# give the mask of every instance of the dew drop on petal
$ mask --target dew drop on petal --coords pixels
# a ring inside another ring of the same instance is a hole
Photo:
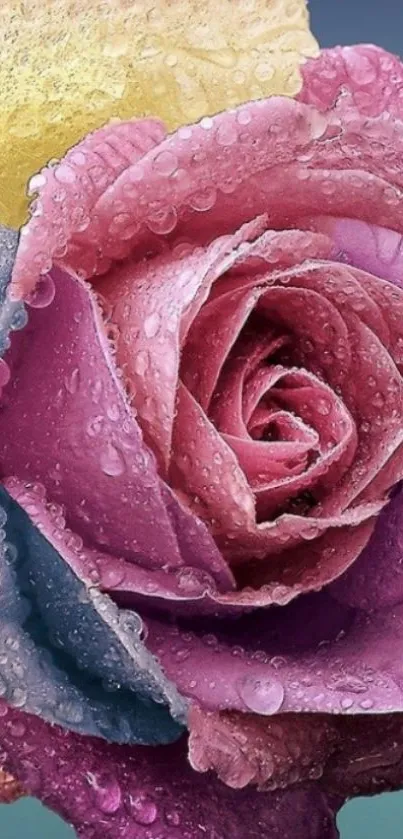
[[[31,195],[46,185],[46,176],[42,173],[38,173],[29,180],[27,189],[28,195]]]
[[[79,369],[75,367],[65,378],[65,386],[67,391],[72,395],[76,394],[78,389],[79,383]]]
[[[152,338],[156,336],[159,330],[161,321],[160,315],[156,311],[145,318],[144,325],[144,331],[147,338]]]
[[[191,207],[198,212],[203,212],[207,211],[213,207],[216,201],[217,194],[215,188],[211,187],[196,192],[190,197],[189,202]]]
[[[142,795],[134,796],[130,796],[130,807],[133,817],[137,823],[145,826],[154,824],[156,820],[158,812],[155,803],[149,797]]]
[[[12,691],[9,697],[10,704],[17,708],[21,708],[26,704],[27,700],[27,692],[24,688],[20,688],[16,687]]]
[[[116,587],[124,581],[125,575],[125,570],[121,567],[113,567],[102,570],[101,575],[102,586],[108,589],[112,589]]]
[[[161,151],[155,158],[153,164],[153,168],[160,174],[168,176],[172,174],[176,170],[178,166],[178,160],[176,155],[169,151]]]
[[[27,324],[28,320],[28,315],[24,306],[18,305],[13,314],[10,323],[10,329],[14,331],[20,330]]]
[[[103,472],[107,475],[113,477],[117,477],[124,473],[125,468],[125,464],[123,456],[119,450],[111,443],[108,443],[101,455],[101,467]]]
[[[2,359],[0,359],[0,388],[4,387],[9,381],[10,379],[10,370],[8,364]]]
[[[284,688],[278,679],[267,677],[258,677],[248,676],[241,681],[238,686],[239,695],[247,708],[255,713],[265,715],[269,715],[277,713],[280,709],[284,700]]]
[[[177,826],[181,825],[180,824],[181,819],[180,815],[178,811],[173,810],[171,811],[167,811],[165,814],[165,819],[168,825]]]
[[[47,274],[40,277],[34,290],[29,295],[25,301],[33,308],[44,308],[50,304],[53,300],[55,295],[55,285],[52,278],[49,274]]]
[[[88,773],[87,778],[92,790],[94,801],[97,807],[105,814],[112,814],[117,812],[121,804],[122,798],[122,794],[120,786],[114,778],[99,778],[91,773]]]
[[[177,222],[177,212],[173,206],[168,206],[160,209],[149,215],[146,220],[148,228],[153,232],[160,235],[166,235],[170,233],[175,229]]]

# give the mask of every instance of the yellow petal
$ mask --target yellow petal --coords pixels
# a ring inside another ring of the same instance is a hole
[[[300,85],[299,65],[303,58],[317,53],[316,43],[310,32],[305,0],[0,0],[0,31],[2,35],[0,73],[0,222],[17,227],[26,217],[27,202],[25,188],[28,178],[51,158],[59,157],[85,134],[113,118],[125,118],[150,114],[158,115],[172,128],[250,99],[272,94],[295,95]]]

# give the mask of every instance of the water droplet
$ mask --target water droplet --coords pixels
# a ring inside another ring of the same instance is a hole
[[[121,789],[116,779],[105,776],[98,777],[92,773],[87,773],[87,779],[93,791],[93,797],[96,805],[104,814],[112,814],[117,812],[121,804],[122,798],[122,794]]]
[[[372,708],[373,708],[374,703],[372,699],[368,698],[369,699],[362,700],[360,703],[360,707],[365,710],[369,710]]]
[[[201,118],[200,125],[204,130],[209,130],[213,127],[214,123],[213,119],[210,117],[205,117]]]
[[[87,428],[87,432],[90,437],[94,437],[98,435],[101,431],[104,420],[103,416],[99,415],[93,418],[88,421]]]
[[[117,404],[113,403],[107,406],[107,415],[110,420],[114,422],[115,422],[119,419],[120,415],[119,408]]]
[[[367,690],[367,686],[362,678],[353,674],[335,674],[326,680],[327,687],[332,690],[349,692],[356,694],[365,693]]]
[[[31,195],[46,185],[46,176],[42,173],[38,173],[31,178],[28,183],[28,187],[27,189],[28,195]]]
[[[208,187],[195,193],[190,197],[189,202],[191,207],[195,210],[199,212],[203,212],[209,210],[214,206],[216,199],[217,195],[215,187]]]
[[[147,351],[141,350],[136,355],[134,361],[134,369],[140,376],[144,376],[149,364],[149,355]]]
[[[152,338],[156,336],[160,327],[161,320],[160,316],[158,312],[154,312],[145,318],[144,323],[144,331],[147,338]]]
[[[53,300],[55,295],[55,285],[49,273],[40,277],[34,290],[28,295],[26,302],[33,308],[44,308],[50,304]]]
[[[216,139],[218,144],[223,146],[227,146],[232,145],[237,142],[238,136],[237,132],[236,127],[233,123],[222,123],[219,127],[216,134]]]
[[[19,738],[23,737],[26,733],[26,726],[21,722],[13,722],[10,726],[10,733],[15,737]]]
[[[26,310],[23,305],[18,305],[15,310],[12,316],[10,323],[10,329],[14,331],[19,330],[25,327],[28,321],[28,315]]]
[[[277,713],[280,709],[284,700],[284,689],[281,683],[275,678],[264,677],[260,678],[258,677],[248,676],[241,681],[238,688],[239,696],[245,704],[247,708],[255,713],[265,715],[269,715]]]
[[[102,570],[102,584],[106,589],[113,588],[117,586],[122,583],[125,577],[125,571],[123,567],[110,567]]]
[[[373,405],[378,408],[382,408],[384,406],[385,402],[385,398],[381,392],[380,392],[375,393],[375,394],[371,400],[372,405]]]
[[[26,703],[27,699],[27,692],[25,689],[16,687],[12,691],[9,697],[10,704],[17,708],[23,707]]]
[[[2,359],[0,359],[0,388],[4,387],[9,381],[10,379],[10,370],[8,364]]]
[[[146,826],[151,825],[156,821],[157,815],[157,807],[151,798],[141,794],[134,797],[130,795],[129,798],[131,811],[134,818],[137,823]]]
[[[174,811],[167,811],[165,814],[165,819],[168,825],[177,826],[179,826],[181,819],[180,815],[178,811],[172,810]]]
[[[79,370],[80,369],[76,368],[66,376],[64,381],[65,385],[67,391],[72,395],[76,394],[79,384]]]
[[[273,76],[275,71],[275,67],[273,63],[267,62],[261,62],[256,66],[255,70],[255,74],[256,78],[260,81],[266,81],[270,80]]]
[[[160,235],[166,235],[173,231],[177,223],[177,212],[173,206],[166,206],[149,214],[146,221],[148,228],[153,232]]]
[[[117,477],[123,474],[125,467],[125,462],[122,454],[112,443],[108,443],[106,449],[102,452],[100,461],[102,470],[105,474],[111,477]]]
[[[62,183],[74,183],[76,179],[76,175],[72,167],[67,164],[63,163],[54,170],[54,176],[56,180]]]
[[[65,702],[60,702],[56,709],[56,714],[59,719],[63,722],[68,723],[80,723],[83,719],[83,710],[81,706],[76,702],[68,701],[63,701]]]
[[[172,68],[176,66],[178,62],[178,58],[175,54],[171,53],[165,57],[165,62],[167,66]]]
[[[176,155],[169,151],[161,151],[155,158],[153,164],[153,168],[158,172],[163,175],[169,176],[177,169],[178,165],[178,160]]]
[[[354,704],[354,700],[348,697],[346,697],[341,699],[340,704],[343,709],[346,710],[350,709]]]
[[[331,407],[329,401],[323,398],[319,398],[315,403],[315,407],[318,413],[324,416],[328,416],[329,415],[331,411]]]

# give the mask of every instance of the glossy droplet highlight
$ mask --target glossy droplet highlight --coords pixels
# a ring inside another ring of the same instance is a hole
[[[178,166],[178,159],[176,155],[169,151],[161,151],[155,158],[153,165],[154,169],[159,173],[163,175],[168,176],[172,174],[176,170]]]
[[[149,229],[153,232],[160,235],[166,235],[175,229],[177,221],[177,213],[174,207],[168,206],[160,209],[149,215],[146,222]]]
[[[133,817],[137,823],[145,826],[154,824],[157,817],[157,807],[151,798],[143,795],[134,796],[130,796],[130,807]]]
[[[46,274],[39,279],[35,288],[27,298],[26,301],[31,308],[44,308],[50,304],[53,300],[55,295],[55,285],[50,274]]]
[[[72,395],[76,394],[78,389],[79,383],[79,369],[75,367],[65,378],[65,386],[67,391]]]
[[[258,677],[248,676],[240,682],[238,689],[239,695],[248,710],[258,714],[267,715],[271,715],[277,713],[280,709],[284,700],[284,688],[278,679],[267,677]]]
[[[152,338],[156,336],[159,330],[161,321],[160,315],[156,311],[145,318],[144,325],[144,331],[147,338]]]
[[[106,475],[113,477],[117,477],[124,473],[125,467],[124,459],[122,453],[111,443],[108,444],[104,451],[102,452],[100,461],[102,470]]]
[[[206,188],[195,193],[191,197],[189,202],[191,207],[198,212],[203,212],[207,211],[213,207],[215,203],[217,196],[216,189],[212,187],[210,188]]]
[[[121,804],[122,797],[121,788],[114,778],[101,777],[99,778],[91,773],[88,773],[87,778],[92,790],[94,801],[97,807],[105,814],[112,814],[117,812]]]
[[[0,388],[4,387],[9,381],[10,379],[10,370],[7,363],[2,359],[0,359]]]

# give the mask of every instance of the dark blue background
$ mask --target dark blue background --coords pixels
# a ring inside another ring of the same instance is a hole
[[[403,56],[403,0],[310,0],[311,26],[321,46],[362,42],[372,42]],[[358,799],[346,805],[339,816],[339,825],[342,839],[403,839],[403,793],[395,793],[368,799]],[[12,806],[0,806],[0,839],[72,839],[74,833],[56,816],[43,808],[38,802],[25,799]]]

